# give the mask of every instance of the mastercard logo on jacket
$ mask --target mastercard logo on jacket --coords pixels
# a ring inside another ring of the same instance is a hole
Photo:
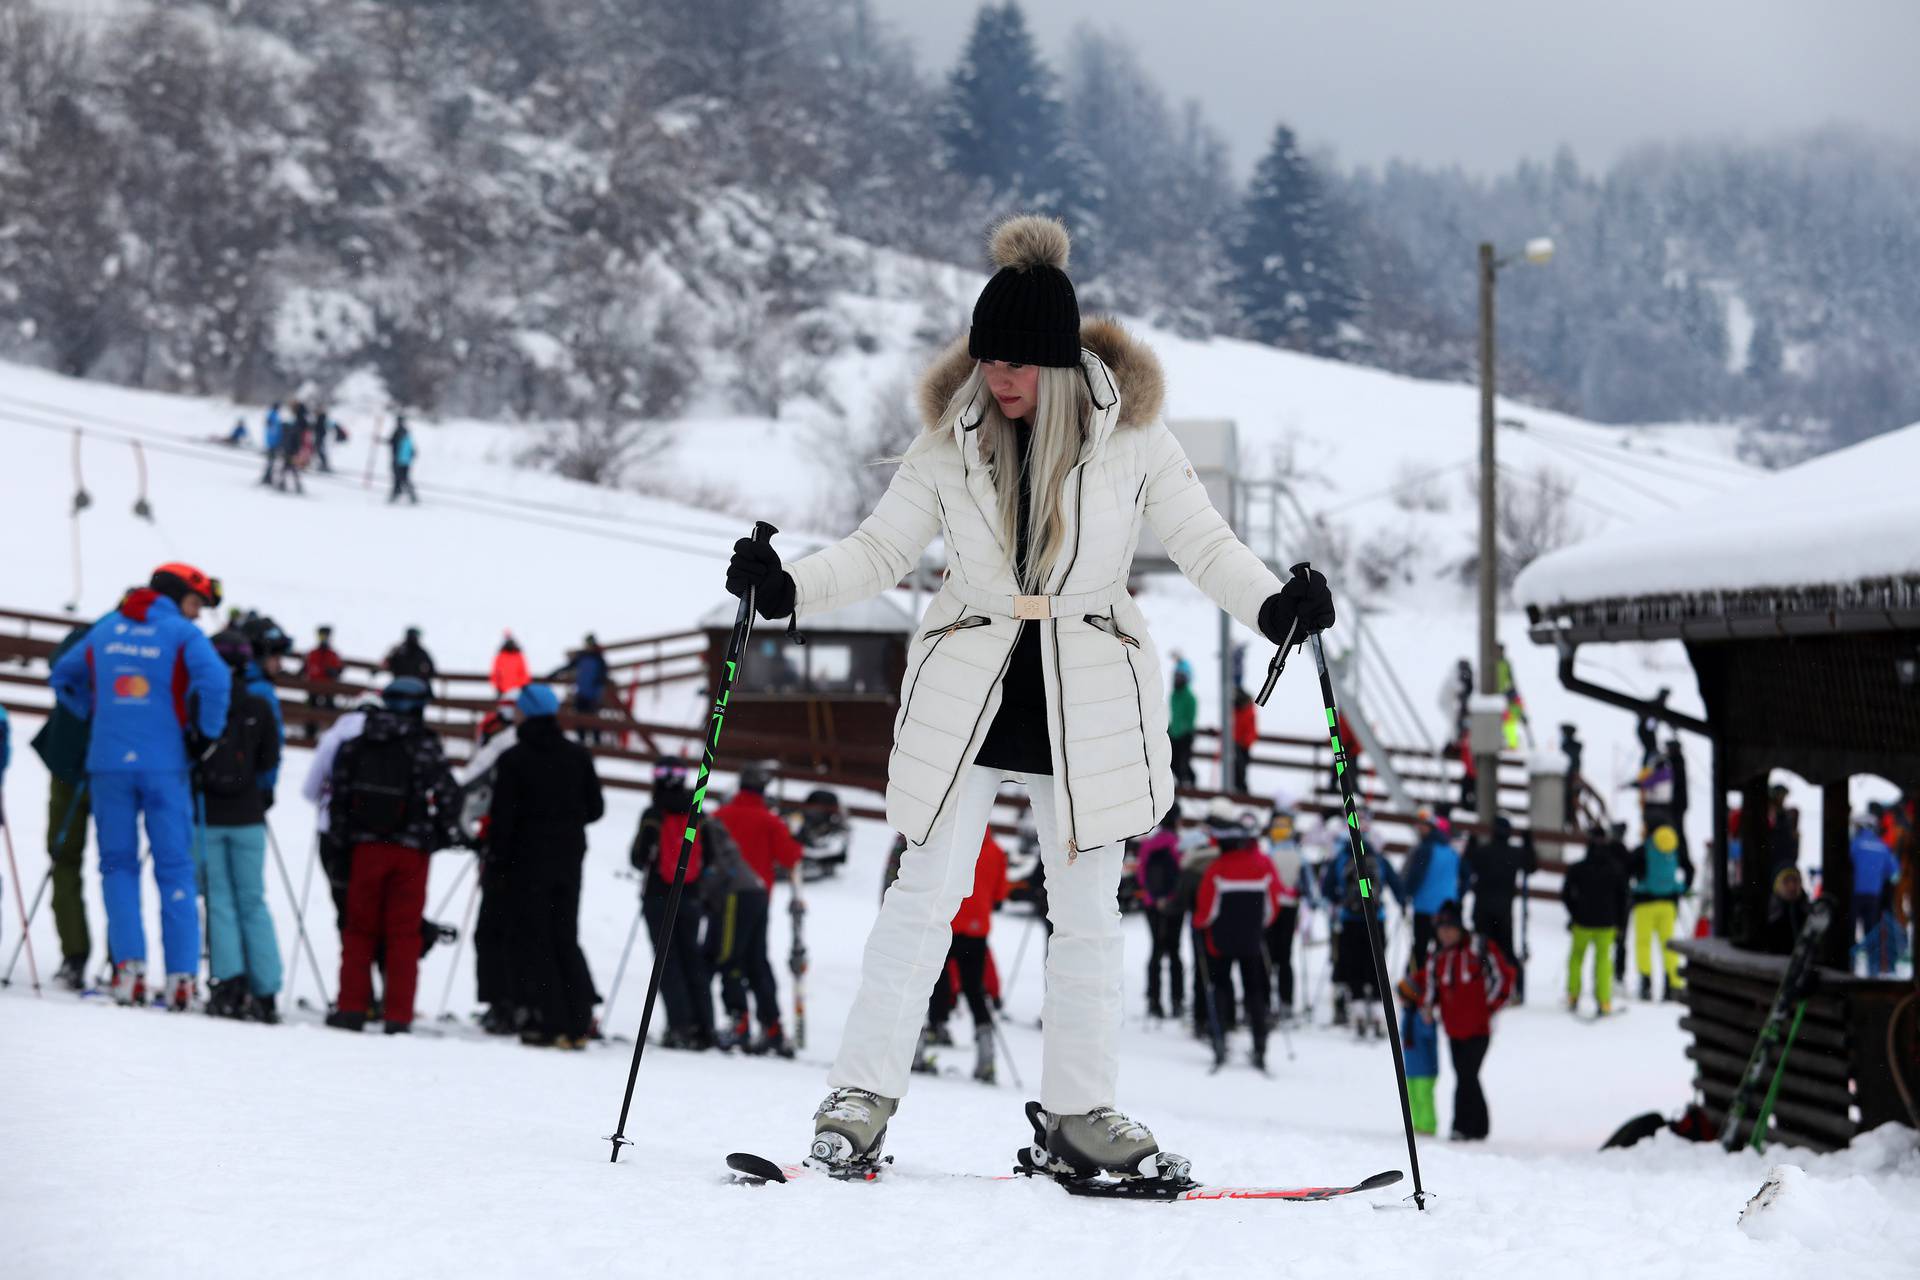
[[[114,681],[113,688],[116,696],[122,698],[145,698],[151,691],[151,686],[146,677],[138,673],[130,673],[117,676]]]

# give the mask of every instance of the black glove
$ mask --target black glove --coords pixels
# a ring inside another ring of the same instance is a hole
[[[778,553],[767,543],[743,538],[736,542],[726,576],[726,590],[735,596],[743,598],[748,590],[755,590],[755,608],[762,618],[770,620],[786,617],[794,611],[796,588],[791,576],[782,569]]]
[[[1297,572],[1283,585],[1282,590],[1265,601],[1259,615],[1260,630],[1267,639],[1276,644],[1285,643],[1291,630],[1295,642],[1304,640],[1308,634],[1330,628],[1336,619],[1332,595],[1325,576],[1318,571],[1309,569],[1305,574]]]

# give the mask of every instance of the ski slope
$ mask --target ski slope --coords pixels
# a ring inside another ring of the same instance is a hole
[[[1906,1275],[1920,1240],[1920,1159],[1910,1133],[1876,1133],[1843,1155],[1728,1156],[1666,1139],[1602,1157],[1594,1149],[1628,1115],[1682,1105],[1689,1077],[1673,1006],[1642,1006],[1601,1025],[1576,1022],[1554,1004],[1566,950],[1563,915],[1538,905],[1530,925],[1534,1002],[1502,1015],[1486,1071],[1495,1135],[1486,1145],[1421,1144],[1432,1213],[1392,1212],[1398,1191],[1322,1205],[1130,1205],[1072,1201],[1053,1186],[947,1178],[1004,1172],[1027,1133],[1017,1086],[917,1078],[888,1143],[899,1164],[881,1185],[723,1186],[727,1151],[799,1155],[853,988],[889,834],[862,822],[845,875],[809,889],[809,1046],[796,1064],[652,1052],[642,1068],[626,1157],[605,1159],[627,1065],[623,1048],[567,1056],[465,1037],[351,1038],[298,1017],[277,1030],[107,1007],[14,986],[0,993],[0,1141],[14,1173],[0,1182],[3,1271],[24,1276],[628,1273],[1005,1275],[1060,1265],[1099,1275],[1460,1275],[1802,1276],[1812,1264],[1864,1277]],[[744,521],[655,499],[590,489],[507,465],[524,433],[478,423],[421,427],[420,508],[387,506],[380,474],[366,485],[366,424],[304,499],[255,488],[260,458],[200,442],[232,424],[234,406],[102,387],[0,368],[0,604],[45,610],[71,598],[90,617],[162,559],[193,559],[224,578],[235,603],[265,608],[302,641],[328,621],[344,651],[375,656],[415,624],[444,667],[478,668],[510,626],[542,670],[590,628],[604,639],[682,628],[721,601],[720,568]],[[1406,1166],[1387,1049],[1319,1027],[1274,1044],[1271,1079],[1237,1064],[1209,1077],[1207,1051],[1172,1026],[1147,1022],[1139,981],[1129,980],[1121,1101],[1210,1182],[1323,1184]],[[1351,416],[1292,420],[1345,458],[1422,456],[1462,391],[1279,355],[1258,368],[1234,344],[1191,350],[1163,347],[1176,387],[1214,385],[1221,401],[1192,400],[1194,417],[1310,391]],[[1451,585],[1391,598],[1368,622],[1419,700],[1473,644],[1473,620]],[[590,842],[580,936],[603,992],[609,990],[637,897],[623,871],[640,797],[616,791]],[[1541,736],[1562,719],[1581,725],[1590,773],[1618,782],[1632,748],[1628,718],[1564,694],[1511,615],[1502,621]],[[1010,912],[995,928],[1013,1069],[1039,1080],[1040,941]],[[1140,598],[1162,647],[1194,658],[1205,723],[1213,720],[1215,616],[1183,582],[1155,579]],[[23,751],[5,780],[15,846],[30,891],[44,867],[45,774]],[[1642,691],[1673,682],[1680,707],[1696,701],[1679,646],[1621,647],[1605,656],[1610,680]],[[311,854],[311,813],[296,794],[307,756],[293,750],[270,821],[296,891]],[[422,966],[421,1016],[473,1008],[471,959],[440,948]],[[1290,670],[1262,724],[1309,733],[1320,715],[1310,671]],[[294,907],[273,868],[267,874],[290,986],[311,998],[314,977],[295,949]],[[436,857],[428,903],[457,923],[469,901],[464,854]],[[1806,1170],[1758,1226],[1736,1221],[1774,1159]],[[79,520],[83,580],[76,600],[68,539],[74,425],[93,507]],[[324,983],[338,982],[331,905],[317,885],[304,916]],[[648,951],[641,943],[604,1025],[625,1034],[637,1023]],[[743,457],[746,478],[809,474],[770,447]],[[1324,942],[1304,948],[1301,979],[1326,1011]],[[700,707],[687,691],[661,695],[652,715],[694,722]],[[135,439],[143,444],[153,522],[136,519]],[[1331,491],[1402,513],[1364,490],[1355,460]],[[43,973],[57,952],[45,912],[33,935]],[[1145,927],[1128,920],[1128,970],[1144,966]],[[777,970],[789,943],[783,889],[772,929]],[[1450,1113],[1450,1075],[1442,1068],[1441,1127]],[[1427,514],[1465,529],[1469,511]],[[96,947],[104,933],[90,868]]]

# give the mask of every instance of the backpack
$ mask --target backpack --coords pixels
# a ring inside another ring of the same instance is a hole
[[[243,680],[237,680],[229,716],[223,733],[210,754],[201,761],[197,771],[200,788],[204,793],[225,796],[240,795],[260,787],[259,777],[254,767],[254,753],[248,726],[256,724],[252,702],[255,697],[247,692]]]
[[[397,837],[405,833],[421,811],[421,802],[415,782],[413,750],[407,735],[372,737],[364,734],[342,748],[346,766],[333,785],[347,819],[350,836]]]
[[[1142,874],[1143,881],[1148,893],[1155,902],[1166,902],[1172,899],[1179,881],[1180,867],[1175,849],[1160,843],[1148,851],[1147,862]]]

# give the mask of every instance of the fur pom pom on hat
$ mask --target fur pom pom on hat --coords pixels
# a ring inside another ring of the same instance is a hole
[[[1001,223],[990,238],[989,253],[996,270],[976,302],[968,345],[969,355],[976,360],[996,360],[1049,367],[1075,367],[1080,361],[1080,319],[1075,290],[1065,271],[1070,254],[1070,236],[1058,219],[1024,214]]]
[[[1037,215],[1023,215],[1007,219],[996,227],[990,239],[989,258],[996,269],[1027,269],[1044,266],[1063,272],[1067,268],[1070,255],[1070,236],[1064,225],[1056,219]]]

